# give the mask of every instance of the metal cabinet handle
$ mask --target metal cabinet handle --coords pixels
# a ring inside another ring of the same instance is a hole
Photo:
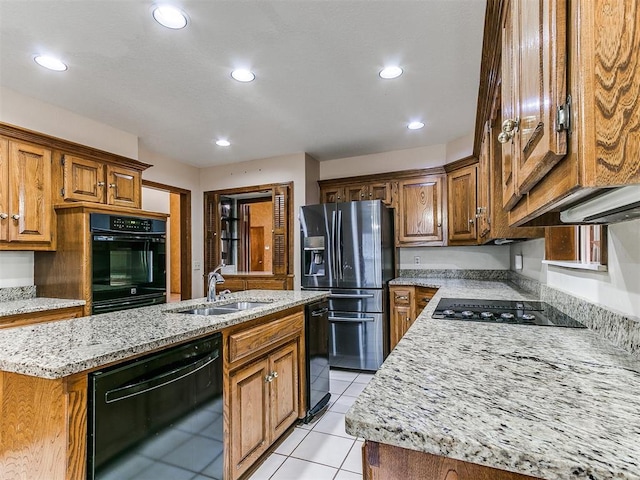
[[[97,184],[97,186],[102,187],[106,184],[105,183],[104,181],[99,181]]]
[[[115,188],[116,186],[116,184],[114,183],[110,183],[109,186],[109,188]]]
[[[6,213],[0,213],[0,219],[6,219],[8,218],[8,214]]]
[[[15,220],[19,220],[20,219],[20,215],[18,214],[14,214],[10,217]]]
[[[408,296],[396,296],[395,299],[398,300],[408,300]]]
[[[410,322],[410,317],[407,316],[405,319],[407,322]]]
[[[270,374],[269,374],[265,376],[265,383],[269,383],[273,381],[273,376]]]
[[[279,372],[276,371],[272,372],[272,377],[275,378],[273,379],[278,378],[278,373]]]
[[[506,119],[502,125],[502,132],[498,136],[498,141],[503,144],[509,142],[513,137],[515,133],[519,127],[519,119]]]
[[[474,223],[474,219],[469,219],[469,224],[473,224]]]

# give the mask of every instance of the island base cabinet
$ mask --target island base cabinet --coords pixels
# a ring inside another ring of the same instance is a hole
[[[363,448],[363,480],[405,480],[409,479],[432,480],[536,480],[535,477],[515,473],[426,453],[402,448],[376,442],[366,441]]]
[[[304,314],[298,307],[287,314],[277,314],[250,326],[238,325],[225,330],[225,370],[227,374],[225,398],[225,480],[235,480],[246,474],[267,451],[271,445],[305,414],[305,400],[303,385],[305,385]]]
[[[51,480],[76,480],[85,478],[86,470],[86,425],[87,375],[81,375],[53,380],[0,371],[0,478],[10,480],[46,479]]]

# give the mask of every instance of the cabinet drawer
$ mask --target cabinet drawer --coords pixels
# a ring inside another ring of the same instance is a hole
[[[411,301],[412,294],[412,290],[408,289],[394,289],[392,292],[392,300],[395,305],[409,305]]]
[[[288,337],[302,334],[304,318],[302,314],[294,314],[275,321],[239,332],[230,335],[228,348],[229,356],[229,362],[232,363],[249,356],[278,342]]]
[[[286,290],[286,280],[266,279],[250,279],[250,278],[246,280],[247,290],[257,289],[274,290]]]
[[[438,290],[434,288],[422,287],[417,287],[416,290],[416,313],[418,316]]]

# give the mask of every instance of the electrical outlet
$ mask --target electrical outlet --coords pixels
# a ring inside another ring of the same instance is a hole
[[[414,262],[415,264],[419,264],[421,263],[421,259],[420,256],[414,256]]]

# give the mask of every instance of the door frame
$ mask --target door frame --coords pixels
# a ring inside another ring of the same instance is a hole
[[[192,228],[191,195],[191,191],[186,189],[143,179],[142,186],[180,195],[180,239],[181,245],[180,264],[181,300],[188,300],[192,298],[192,277],[191,273],[192,253],[192,245],[191,232]]]

